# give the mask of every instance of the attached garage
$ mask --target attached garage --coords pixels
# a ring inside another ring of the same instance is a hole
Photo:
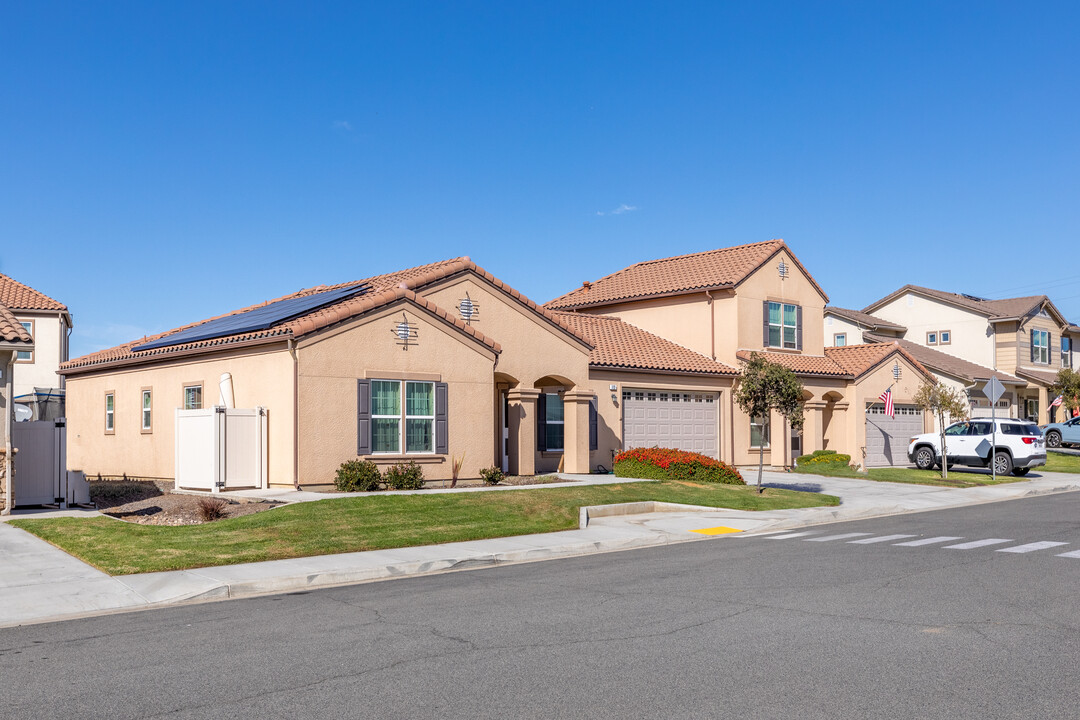
[[[698,392],[692,393],[665,391],[657,389],[623,389],[623,449],[639,447],[664,447],[699,453],[719,459],[719,402],[717,393]]]
[[[911,437],[923,433],[923,412],[915,405],[894,405],[895,417],[885,416],[883,405],[879,403],[867,408],[865,421],[866,447],[866,458],[865,463],[867,467],[876,467],[908,464],[907,449]]]

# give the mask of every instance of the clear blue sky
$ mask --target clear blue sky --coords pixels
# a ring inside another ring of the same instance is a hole
[[[814,2],[545,2],[154,3],[8,3],[0,12],[0,270],[65,302],[75,315],[74,356],[312,285],[344,281],[464,254],[540,302],[633,262],[779,237],[785,238],[837,305],[858,308],[908,282],[993,297],[1047,292],[1073,321],[1080,321],[1078,91],[1080,6],[1075,3]]]

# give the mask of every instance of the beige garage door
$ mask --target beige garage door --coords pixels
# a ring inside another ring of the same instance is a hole
[[[623,393],[623,448],[628,449],[638,447],[665,447],[700,453],[718,459],[718,397],[716,393],[679,393],[650,389],[626,389]]]
[[[907,449],[911,437],[923,433],[923,413],[917,406],[895,405],[895,417],[890,417],[884,414],[884,408],[880,403],[867,409],[866,414],[866,467],[876,467],[908,464]],[[852,462],[858,462],[854,457]]]

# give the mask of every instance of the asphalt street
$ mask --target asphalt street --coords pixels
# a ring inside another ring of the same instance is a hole
[[[454,718],[602,717],[839,718],[1076,718],[1080,704],[1080,633],[1080,545],[1080,492],[964,508],[829,525],[763,536],[730,536],[689,544],[398,580],[240,601],[218,602],[0,630],[0,715],[13,718],[56,717],[298,718],[303,717]]]

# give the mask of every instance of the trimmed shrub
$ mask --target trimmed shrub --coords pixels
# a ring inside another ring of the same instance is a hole
[[[484,482],[489,485],[497,485],[505,479],[505,475],[499,467],[491,466],[493,467],[483,468],[479,472]]]
[[[812,453],[813,456],[829,455],[833,455],[838,454],[833,450],[821,449],[823,450],[817,450]]]
[[[848,465],[851,459],[849,455],[843,454],[839,454],[833,451],[826,451],[820,455],[821,450],[812,454],[800,456],[796,459],[796,466],[819,465],[830,465],[834,464],[843,465]]]
[[[379,490],[381,481],[380,473],[375,463],[369,460],[351,460],[342,463],[337,470],[334,483],[337,490],[344,492],[369,492]]]
[[[710,457],[696,453],[663,448],[638,448],[625,451],[615,456],[613,473],[618,477],[626,477],[665,480],[677,480],[746,485],[741,475],[734,467]]]
[[[385,470],[383,476],[385,483],[390,489],[399,490],[410,490],[423,489],[425,482],[422,469],[415,461],[411,461],[392,465]]]
[[[225,517],[228,502],[221,498],[209,497],[203,497],[198,500],[197,505],[200,518],[205,522],[210,522]]]

